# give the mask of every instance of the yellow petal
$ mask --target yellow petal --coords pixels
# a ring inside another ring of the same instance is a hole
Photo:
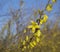
[[[31,42],[35,45],[36,45],[36,41]]]
[[[47,11],[51,11],[52,9],[52,5],[50,4],[48,4],[46,8]]]
[[[32,28],[32,25],[30,25],[26,28]]]
[[[57,0],[52,0],[53,3],[56,3]]]
[[[35,27],[32,28],[32,33],[36,32],[35,31]]]
[[[39,37],[41,34],[40,30],[37,31],[37,36]]]
[[[30,42],[30,45],[32,49],[34,46],[32,42]]]
[[[40,24],[43,24],[43,20],[40,20]]]
[[[40,26],[38,25],[36,25],[35,28],[40,28]]]
[[[36,22],[32,21],[31,20],[32,25],[36,24]]]
[[[45,13],[43,20],[44,23],[47,21],[48,17]]]
[[[34,36],[39,37],[40,37],[41,33],[39,29],[34,35]]]
[[[40,40],[40,38],[37,37],[36,40],[38,43]]]
[[[29,38],[27,37],[29,36],[26,36],[26,40],[27,42]]]

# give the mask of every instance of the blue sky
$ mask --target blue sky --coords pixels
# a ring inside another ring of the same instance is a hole
[[[0,0],[0,31],[1,29],[2,28],[5,23],[6,25],[6,22],[12,17],[8,16],[1,16],[7,14],[8,14],[11,7],[12,8],[15,10],[19,9],[20,8],[19,4],[20,0]],[[24,3],[23,7],[28,9],[30,12],[31,13],[32,8],[36,9],[40,9],[44,8],[44,7],[46,4],[48,0],[24,0]],[[53,17],[56,17],[52,14],[55,12],[59,12],[60,8],[59,10],[60,6],[60,0],[57,0],[57,3],[53,6],[53,10],[49,15],[49,19],[53,19]],[[59,15],[60,15],[60,14],[58,14],[55,16]]]

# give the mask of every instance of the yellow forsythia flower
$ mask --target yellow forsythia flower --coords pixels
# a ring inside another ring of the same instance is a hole
[[[33,33],[34,33],[36,28],[40,28],[40,27],[36,22],[32,21],[32,23],[31,21],[32,25],[29,25],[28,28],[31,28],[32,32]]]
[[[40,20],[40,24],[43,24],[43,20]]]
[[[36,24],[38,24],[36,22],[32,21],[30,22],[35,25]]]
[[[40,40],[40,38],[36,37],[36,41],[39,42]]]
[[[32,42],[30,42],[30,45],[32,49],[34,46]]]
[[[47,21],[48,17],[45,13],[44,15],[43,22],[45,23]]]
[[[39,37],[40,37],[41,34],[40,30],[36,30],[38,31],[34,34],[34,36]]]
[[[27,42],[29,38],[27,37],[29,36],[26,36],[26,40]]]
[[[46,22],[48,18],[49,17],[45,14],[44,13],[43,19],[40,20],[40,24],[42,24]]]
[[[34,46],[36,45],[36,41],[31,42],[35,45]]]
[[[52,0],[53,3],[56,3],[56,0]]]
[[[51,11],[52,9],[52,5],[50,4],[48,4],[46,8],[47,11]]]

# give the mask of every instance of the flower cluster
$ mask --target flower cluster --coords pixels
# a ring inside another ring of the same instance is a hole
[[[34,48],[40,41],[40,37],[42,33],[41,32],[40,28],[42,24],[47,22],[48,16],[48,14],[47,16],[44,12],[43,14],[44,11],[38,10],[40,17],[37,21],[31,21],[31,25],[27,25],[29,26],[26,28],[30,29],[30,30],[32,34],[31,38],[28,37],[30,36],[26,36],[24,41],[22,41],[22,45],[21,48],[22,46],[22,50],[23,52],[26,48],[29,49]],[[46,11],[50,12],[52,9],[53,4],[48,3],[46,7]],[[55,3],[56,1],[57,0],[52,0],[52,3]],[[24,33],[26,33],[26,30],[24,30]]]
[[[29,36],[26,36],[25,40],[22,42],[22,47],[23,45],[22,50],[23,52],[26,48],[31,49],[29,48],[34,48],[40,41],[41,32],[40,29],[41,24],[45,23],[47,21],[48,17],[45,13],[43,16],[43,19],[39,19],[39,25],[38,22],[31,21],[31,25],[27,25],[29,26],[27,28],[31,30],[32,36],[30,39]],[[25,29],[24,31],[26,31]]]
[[[46,5],[46,10],[50,12],[52,9],[53,4],[57,2],[56,0],[52,0],[52,1],[51,5],[49,2],[47,6]]]

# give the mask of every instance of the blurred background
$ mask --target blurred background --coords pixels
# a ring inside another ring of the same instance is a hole
[[[23,34],[24,37],[23,31],[26,27],[29,23],[30,25],[30,21],[32,20],[35,21],[38,17],[39,19],[39,16],[37,12],[39,10],[43,10],[48,2],[48,0],[0,0],[0,40],[2,40],[2,39],[6,41],[5,43],[9,42],[7,40],[11,35],[12,37],[11,38],[16,35],[17,37],[19,33]],[[51,12],[49,12],[45,11],[45,12],[48,16],[48,19],[46,23],[42,25],[41,30],[41,31],[45,36],[46,37],[42,36],[44,37],[43,41],[40,42],[44,42],[41,44],[49,44],[50,47],[50,45],[49,41],[51,41],[55,47],[56,44],[58,48],[54,47],[53,46],[54,50],[56,48],[57,49],[56,52],[60,52],[59,48],[60,50],[60,45],[59,47],[60,43],[60,0],[56,0],[58,1],[53,5],[53,8]],[[42,46],[41,50],[43,48],[46,52],[48,52],[44,49],[47,48]],[[42,52],[44,52],[43,49]],[[50,3],[52,2],[51,0]],[[55,42],[55,46],[54,44]],[[40,48],[36,47],[39,48],[37,50]]]

